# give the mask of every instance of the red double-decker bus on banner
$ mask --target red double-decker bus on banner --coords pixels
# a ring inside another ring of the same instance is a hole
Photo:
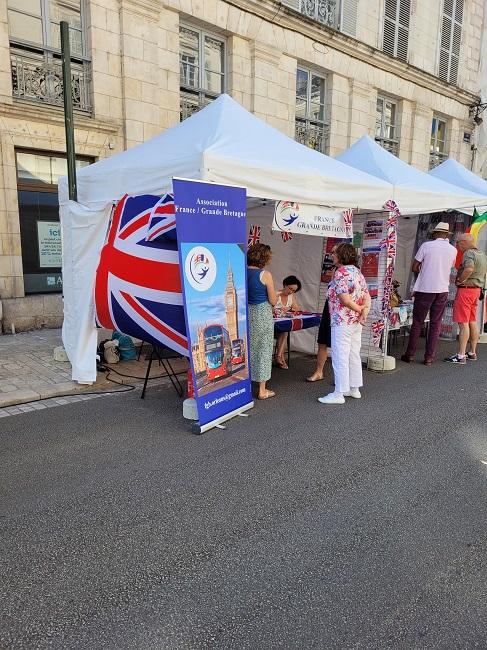
[[[243,339],[234,339],[232,342],[232,365],[238,365],[243,364],[245,361],[244,344]]]
[[[203,333],[207,381],[213,381],[231,375],[232,371],[232,347],[228,331],[222,326],[218,324],[206,326]]]

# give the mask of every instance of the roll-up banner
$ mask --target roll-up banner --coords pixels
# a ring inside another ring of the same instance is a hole
[[[182,179],[173,179],[173,184],[177,234],[187,333],[200,428],[203,432],[253,407],[249,367],[249,351],[246,273],[246,189],[242,188]]]

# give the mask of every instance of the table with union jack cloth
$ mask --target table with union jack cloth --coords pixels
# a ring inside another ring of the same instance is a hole
[[[274,319],[274,328],[275,334],[283,332],[287,332],[296,331],[313,327],[316,327],[320,325],[321,318],[321,314],[306,312],[301,312],[292,316],[278,317]]]
[[[298,312],[292,316],[276,317],[274,319],[274,335],[276,336],[281,333],[287,333],[287,350],[288,366],[290,361],[290,336],[291,332],[319,326],[321,321],[321,314],[309,312]]]

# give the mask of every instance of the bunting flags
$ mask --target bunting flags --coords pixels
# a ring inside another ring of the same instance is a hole
[[[380,343],[381,337],[385,327],[385,323],[384,320],[378,320],[372,322],[371,326],[372,332],[372,340],[374,347],[378,347]]]
[[[386,250],[386,264],[383,295],[382,302],[382,313],[383,317],[389,319],[391,314],[390,300],[393,288],[393,279],[397,246],[397,221],[400,215],[400,212],[397,205],[393,200],[389,200],[384,207],[390,212],[386,224],[386,231],[385,236],[380,243],[380,248]]]
[[[248,244],[248,248],[260,242],[261,227],[256,225],[252,225],[249,231]]]
[[[348,238],[353,238],[353,209],[348,209],[343,211],[342,215],[344,220],[345,230],[345,236],[348,240]]]

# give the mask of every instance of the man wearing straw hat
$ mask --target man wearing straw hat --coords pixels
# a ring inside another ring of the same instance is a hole
[[[429,311],[430,319],[424,361],[425,366],[431,366],[435,358],[437,345],[441,328],[441,324],[448,298],[451,269],[454,265],[457,253],[456,248],[449,243],[448,238],[450,234],[449,224],[445,222],[440,222],[435,227],[432,234],[432,240],[422,244],[416,253],[412,268],[413,273],[419,273],[413,288],[414,301],[413,316],[413,323],[411,328],[408,346],[406,352],[401,358],[405,362],[410,363],[414,361],[418,340],[426,317]]]

